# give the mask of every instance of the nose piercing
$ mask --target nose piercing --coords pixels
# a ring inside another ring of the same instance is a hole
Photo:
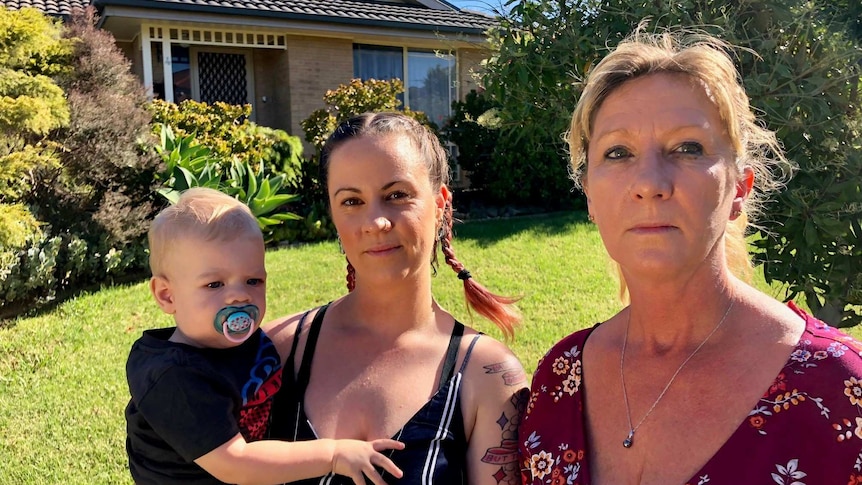
[[[221,309],[217,314],[214,320],[214,326],[217,332],[223,335],[230,341],[234,343],[241,343],[250,337],[253,331],[260,314],[259,309],[252,304],[241,306],[228,306]]]

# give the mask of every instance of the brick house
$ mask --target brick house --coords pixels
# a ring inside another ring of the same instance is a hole
[[[128,58],[132,60],[133,69],[154,96],[176,102],[186,98],[210,102],[251,103],[255,122],[303,136],[299,123],[316,109],[323,107],[323,93],[354,78],[401,79],[405,82],[404,104],[412,109],[425,111],[439,126],[449,116],[451,103],[476,87],[471,75],[485,55],[484,31],[495,23],[493,17],[462,10],[441,0],[0,0],[8,8],[33,7],[51,15],[66,16],[75,8],[94,4],[100,16],[100,27],[111,32]]]

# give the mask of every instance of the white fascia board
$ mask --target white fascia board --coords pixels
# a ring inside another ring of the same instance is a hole
[[[186,12],[149,9],[137,7],[106,6],[99,23],[110,24],[111,18],[124,19],[139,19],[148,23],[164,22],[180,26],[192,26],[204,24],[230,26],[235,28],[239,26],[250,31],[264,30],[289,35],[305,35],[336,38],[374,38],[395,37],[407,39],[454,43],[460,47],[470,47],[479,44],[485,45],[487,41],[485,35],[453,33],[449,32],[441,33],[429,30],[404,29],[396,27],[383,29],[379,26],[366,26],[337,23],[314,22],[238,15],[234,16],[208,13],[196,13],[193,17]]]

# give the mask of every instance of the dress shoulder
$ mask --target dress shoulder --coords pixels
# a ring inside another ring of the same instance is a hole
[[[598,324],[595,326],[577,331],[565,337],[552,346],[538,362],[537,366],[536,375],[552,370],[546,367],[552,365],[553,360],[558,357],[567,353],[571,353],[573,349],[578,349],[578,352],[582,351],[585,341]]]

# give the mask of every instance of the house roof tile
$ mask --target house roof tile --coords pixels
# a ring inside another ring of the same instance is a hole
[[[63,15],[68,16],[74,8],[85,8],[91,2],[88,0],[0,0],[0,4],[10,9],[16,10],[28,7],[35,8],[47,14],[54,15]]]
[[[0,5],[13,9],[33,7],[52,15],[69,15],[73,8],[82,8],[94,2],[100,8],[108,5],[140,7],[145,8],[190,11],[272,17],[351,24],[390,26],[426,30],[457,31],[479,33],[494,25],[496,20],[483,14],[456,9],[432,9],[419,4],[389,2],[373,0],[0,0]]]

